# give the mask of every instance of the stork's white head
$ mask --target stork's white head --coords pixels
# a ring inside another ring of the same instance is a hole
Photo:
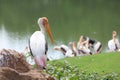
[[[46,29],[45,31],[46,24],[48,24],[48,19],[45,17],[40,18],[38,20],[38,24],[42,32],[45,33]]]
[[[40,18],[38,20],[38,24],[41,26],[39,27],[44,27],[47,23],[48,25],[48,19],[45,17]]]
[[[112,37],[115,38],[116,38],[117,34],[117,32],[115,31],[112,32]]]
[[[38,23],[40,27],[42,32],[44,33],[47,32],[50,38],[52,43],[54,44],[54,42],[51,32],[50,27],[48,21],[49,20],[45,17],[40,18],[38,19]]]

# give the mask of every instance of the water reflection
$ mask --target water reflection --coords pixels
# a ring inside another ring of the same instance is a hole
[[[18,33],[10,32],[6,31],[5,27],[3,24],[0,28],[0,37],[1,35],[0,44],[0,49],[6,48],[10,49],[14,49],[20,52],[22,52],[22,51],[27,44],[28,39],[29,35],[20,36]]]

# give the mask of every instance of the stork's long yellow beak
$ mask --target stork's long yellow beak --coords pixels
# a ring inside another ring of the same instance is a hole
[[[52,35],[49,24],[48,22],[46,25],[46,30],[49,36],[52,43],[53,45],[54,43],[54,41]]]

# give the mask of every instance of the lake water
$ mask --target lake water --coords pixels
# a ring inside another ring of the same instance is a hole
[[[77,42],[81,34],[82,35],[88,36],[95,39],[99,41],[103,44],[103,50],[101,51],[105,51],[107,48],[107,41],[112,38],[111,37],[112,30],[116,30],[118,34],[118,38],[120,34],[120,1],[118,0],[70,0],[0,0],[0,45],[0,49],[7,48],[14,49],[20,52],[22,52],[27,44],[30,36],[34,31],[39,30],[39,28],[37,22],[38,18],[41,17],[45,16],[48,18],[51,29],[55,42],[56,45],[63,43],[64,44],[68,44],[69,41],[75,41]],[[56,52],[52,50],[53,47],[49,41],[49,37],[48,39],[49,45],[49,50],[48,54],[56,56],[55,55],[57,54],[56,58],[60,58],[58,57],[63,55],[58,53],[60,52]]]

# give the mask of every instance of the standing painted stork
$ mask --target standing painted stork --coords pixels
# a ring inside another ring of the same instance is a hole
[[[117,38],[117,33],[118,32],[114,31],[112,33],[112,39],[108,41],[108,47],[110,52],[119,51],[120,51],[120,44],[118,39]]]
[[[45,69],[46,68],[47,54],[48,47],[45,37],[45,33],[47,32],[52,42],[53,45],[54,43],[54,42],[51,32],[50,27],[48,21],[49,20],[45,17],[40,18],[38,20],[38,24],[41,30],[42,31],[35,31],[30,38],[29,42],[29,46],[30,50],[31,53],[34,58],[34,60],[37,66],[37,68],[41,70],[41,69]]]

